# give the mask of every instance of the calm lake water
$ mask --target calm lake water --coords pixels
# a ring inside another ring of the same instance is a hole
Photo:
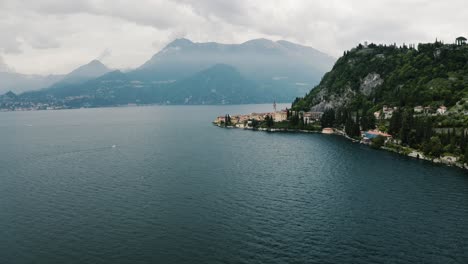
[[[337,136],[314,134],[281,134],[217,128],[209,123],[218,115],[270,110],[271,105],[247,105],[243,106],[167,106],[0,113],[0,263],[307,263],[468,263],[468,174],[462,170],[434,165],[352,143]]]

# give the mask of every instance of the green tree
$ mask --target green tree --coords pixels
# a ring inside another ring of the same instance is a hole
[[[410,139],[410,135],[412,128],[414,125],[413,115],[413,111],[411,110],[405,110],[403,114],[400,131],[399,133],[399,137],[402,141],[403,144],[409,144]]]
[[[360,137],[360,130],[359,125],[352,117],[348,117],[345,126],[345,133],[350,137],[355,138]]]
[[[464,162],[467,163],[468,163],[468,146],[466,149],[465,147],[464,158]]]
[[[333,127],[335,123],[335,111],[332,109],[326,109],[321,118],[321,124],[322,128],[329,127]]]
[[[399,110],[395,111],[394,111],[390,120],[389,127],[389,133],[395,137],[398,137],[401,129],[402,123],[402,116]]]
[[[297,127],[299,123],[299,118],[298,111],[293,111],[291,114],[291,116],[289,120],[290,120],[290,123],[292,127]]]
[[[231,118],[229,114],[226,114],[225,117],[225,123],[224,123],[226,127],[229,126],[231,126],[232,125]]]
[[[443,150],[443,146],[438,136],[432,136],[428,144],[428,151],[430,148],[429,154],[435,157],[439,157],[442,154]]]
[[[274,126],[274,121],[272,116],[268,115],[265,118],[266,125],[269,129],[270,128]]]
[[[379,135],[376,137],[371,139],[371,147],[378,149],[379,149],[384,145],[386,138],[380,135]]]

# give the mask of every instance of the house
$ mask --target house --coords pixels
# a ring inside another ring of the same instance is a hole
[[[239,123],[243,123],[247,122],[250,118],[250,116],[248,115],[240,115],[238,119],[239,119],[238,122]]]
[[[417,106],[415,107],[414,108],[414,113],[420,113],[424,112],[424,108],[421,106]]]
[[[224,123],[225,121],[225,116],[218,116],[214,122],[220,124],[220,123]]]
[[[384,105],[382,109],[383,115],[384,115],[384,119],[391,119],[392,115],[393,117],[393,112],[399,108],[395,107],[389,107],[385,105]]]
[[[424,107],[424,113],[433,113],[433,108],[429,106],[425,106],[427,107]]]
[[[250,114],[250,119],[256,120],[259,121],[263,121],[265,116],[266,116],[266,114],[260,113],[254,113]]]
[[[237,123],[235,126],[235,127],[240,128],[246,128],[247,126],[247,124],[241,123]]]
[[[380,111],[376,111],[375,113],[374,111],[374,116],[376,119],[380,119],[381,113]]]
[[[323,128],[322,131],[323,134],[333,134],[334,132],[333,128]]]
[[[305,124],[309,124],[313,122],[313,121],[317,121],[320,120],[323,114],[323,112],[304,112],[303,115],[304,122]]]
[[[442,105],[443,106],[440,106],[437,110],[437,114],[442,115],[443,115],[447,112],[447,108],[446,107]]]

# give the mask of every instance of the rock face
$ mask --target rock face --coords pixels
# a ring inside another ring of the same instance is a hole
[[[311,107],[311,111],[317,111],[322,112],[327,109],[334,108],[334,109],[342,107],[346,105],[351,102],[353,97],[359,93],[369,97],[384,81],[378,73],[369,73],[366,77],[362,79],[359,87],[359,91],[355,91],[348,85],[345,86],[341,93],[334,93],[329,91],[331,90],[326,88],[328,87],[323,88],[319,91],[315,97],[316,99],[315,104]]]
[[[335,94],[331,94],[325,89],[321,90],[318,95],[319,96],[316,97],[321,98],[320,102],[312,106],[310,110],[313,112],[322,112],[326,110],[327,109],[336,109],[341,107],[349,103],[352,99],[355,94],[356,96],[356,92],[352,90],[349,86],[347,86],[342,94],[342,95]]]
[[[436,104],[451,107],[465,99],[468,86],[465,85],[468,72],[466,65],[468,46],[459,46],[437,42],[433,43],[420,43],[417,49],[412,46],[397,47],[396,45],[360,45],[344,53],[337,61],[330,72],[326,73],[318,86],[313,89],[303,98],[295,99],[293,107],[301,110],[316,109],[321,109],[343,105],[343,102],[350,102],[345,106],[351,108],[368,107],[374,105],[403,105],[407,106],[430,105]],[[348,99],[354,93],[354,98]]]
[[[368,96],[372,94],[378,86],[382,85],[384,81],[380,76],[378,73],[369,73],[362,81],[360,87],[360,92],[365,95]]]

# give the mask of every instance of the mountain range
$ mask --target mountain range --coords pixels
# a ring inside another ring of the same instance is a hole
[[[256,103],[276,101],[285,102],[303,94],[319,82],[324,73],[331,68],[336,59],[310,47],[300,45],[283,40],[275,41],[264,39],[251,40],[241,44],[222,44],[213,42],[203,43],[195,43],[187,39],[176,39],[139,67],[128,72],[113,71],[96,60],[73,71],[45,89],[20,94],[19,98],[26,101],[60,100],[66,104],[75,106],[76,104],[89,106],[112,105],[133,103],[210,104]],[[75,102],[70,102],[72,97]]]

